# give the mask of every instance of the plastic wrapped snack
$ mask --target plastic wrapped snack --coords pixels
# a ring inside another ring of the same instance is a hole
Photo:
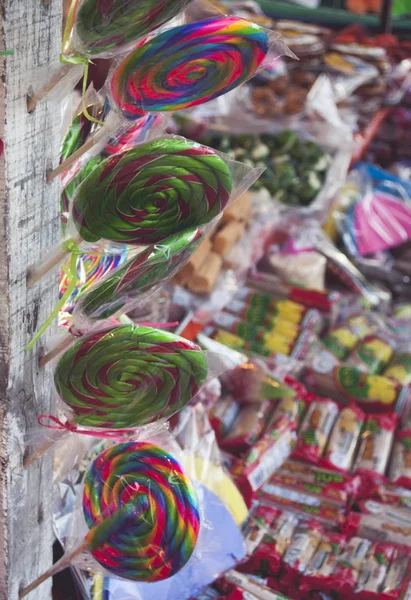
[[[382,372],[391,360],[393,356],[395,348],[392,340],[388,336],[376,335],[371,335],[361,340],[356,347],[346,363],[356,367],[366,372],[374,374]]]
[[[389,565],[395,553],[395,547],[379,542],[372,545],[369,551],[360,571],[355,590],[355,595],[361,600],[370,600],[374,597],[378,599],[388,572]]]
[[[323,398],[315,398],[310,404],[301,426],[298,437],[296,449],[293,454],[293,459],[309,461],[316,464],[322,456],[326,446],[328,439],[338,415],[338,406],[331,400]]]
[[[353,349],[357,343],[359,338],[358,337],[353,329],[347,325],[340,325],[332,328],[329,333],[324,336],[321,340],[322,344],[337,358],[340,360],[344,360]]]
[[[405,430],[397,434],[393,448],[390,466],[389,469],[389,478],[392,483],[411,489],[411,430]]]
[[[354,591],[362,565],[367,555],[372,544],[370,540],[355,536],[347,541],[347,543],[337,562],[334,572],[334,583],[333,588],[341,598],[350,598]]]
[[[392,507],[377,501],[371,500],[364,500],[360,505],[361,513],[351,512],[348,516],[347,520],[345,524],[345,529],[348,535],[360,535],[368,538],[374,540],[406,547],[411,547],[411,514],[409,510],[405,508]]]
[[[282,561],[281,572],[280,578],[282,587],[292,597],[297,597],[301,579],[301,575],[305,572],[320,544],[323,531],[321,525],[315,521],[308,521],[298,525],[296,529]]]
[[[398,422],[398,416],[394,413],[388,414],[372,414],[368,415],[361,434],[361,442],[354,471],[365,476],[369,476],[371,480],[370,484],[377,479],[376,476],[382,476],[385,474],[391,451],[394,439],[395,430]]]
[[[336,421],[328,443],[326,452],[323,459],[325,466],[332,469],[346,471],[350,471],[364,421],[365,417],[364,413],[354,404],[342,409]]]
[[[313,594],[313,593],[332,589],[333,575],[336,564],[340,556],[346,542],[345,535],[338,533],[324,533],[319,545],[302,578],[300,586],[300,591],[304,594]]]

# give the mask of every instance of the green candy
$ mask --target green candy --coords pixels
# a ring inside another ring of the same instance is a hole
[[[211,221],[224,209],[229,199],[232,187],[231,172],[223,159],[210,148],[185,140],[168,138],[140,145],[112,156],[100,163],[80,186],[73,204],[72,214],[74,222],[82,238],[90,243],[102,239],[137,245],[146,245],[164,240],[170,235]]]
[[[79,425],[109,428],[132,428],[168,418],[185,406],[191,400],[207,377],[208,369],[204,355],[198,345],[166,331],[132,325],[125,325],[101,330],[83,337],[64,353],[57,365],[54,377],[56,389],[61,398],[73,411],[75,420]]]

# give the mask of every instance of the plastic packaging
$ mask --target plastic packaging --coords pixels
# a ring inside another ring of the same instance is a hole
[[[409,510],[394,507],[376,502],[373,500],[368,500],[361,504],[363,512],[359,513],[350,512],[344,527],[349,536],[358,535],[366,537],[373,540],[404,546],[411,546],[411,516]]]
[[[394,443],[389,471],[389,478],[392,483],[411,489],[411,430],[406,430],[398,433]]]
[[[300,429],[296,448],[293,454],[293,458],[307,461],[317,464],[325,449],[328,439],[338,415],[338,406],[331,400],[317,397],[313,399],[308,408]]]
[[[179,571],[193,558],[199,560],[201,549],[197,546],[201,527],[201,508],[196,490],[170,449],[178,452],[178,447],[170,439],[166,430],[158,430],[155,443],[146,439],[113,445],[104,451],[91,463],[86,473],[78,509],[74,516],[71,534],[64,557],[45,574],[21,593],[22,598],[48,577],[75,563],[84,568],[98,572],[104,569],[115,576],[136,581],[157,582],[171,577]]]
[[[336,421],[328,442],[326,451],[322,462],[325,466],[335,470],[350,471],[351,469],[357,447],[365,418],[364,413],[354,404],[342,409]]]
[[[143,40],[136,49],[114,67],[109,77],[110,104],[122,113],[127,119],[134,119],[147,112],[160,112],[182,110],[211,100],[229,92],[252,77],[272,60],[284,54],[294,56],[278,34],[265,30],[254,23],[234,17],[227,17],[221,15],[172,28],[150,39]]]

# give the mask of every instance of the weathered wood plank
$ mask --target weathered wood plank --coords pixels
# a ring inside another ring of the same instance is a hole
[[[0,48],[14,49],[14,56],[0,58],[2,84],[0,91],[0,137],[4,142],[5,151],[0,160],[0,446],[1,459],[0,480],[0,598],[16,599],[21,588],[50,566],[52,534],[51,520],[52,476],[52,461],[50,456],[24,471],[22,465],[26,431],[35,425],[38,414],[50,411],[54,398],[50,369],[40,371],[37,366],[38,348],[27,354],[25,348],[33,333],[44,320],[57,299],[57,275],[50,276],[29,291],[26,287],[27,266],[38,260],[59,238],[58,208],[59,202],[58,183],[46,184],[46,169],[57,162],[60,140],[60,108],[56,101],[42,102],[30,116],[26,108],[26,96],[30,85],[38,84],[39,68],[50,69],[57,63],[61,44],[62,0],[0,0]],[[50,595],[50,581],[31,594],[30,599],[47,599]]]

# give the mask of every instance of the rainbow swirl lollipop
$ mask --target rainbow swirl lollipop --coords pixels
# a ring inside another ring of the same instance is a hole
[[[74,45],[81,55],[89,57],[101,56],[114,54],[123,45],[132,42],[156,29],[177,15],[191,0],[83,0],[77,11],[75,26],[75,34]]]
[[[108,158],[95,168],[78,189],[72,211],[73,220],[82,238],[89,242],[95,242],[103,238],[113,241],[138,245],[159,242],[172,234],[209,222],[223,210],[227,203],[231,192],[232,180],[230,171],[222,158],[209,148],[182,139],[164,139],[141,145]]]
[[[85,477],[83,497],[83,511],[86,523],[90,530],[86,538],[86,543],[94,558],[110,572],[122,578],[139,581],[152,582],[166,579],[174,575],[184,567],[192,555],[199,535],[200,521],[197,497],[193,485],[173,456],[153,444],[141,442],[130,442],[115,445],[102,453],[94,460]]]
[[[111,76],[110,87],[113,102],[127,118],[133,119],[147,112],[168,111],[180,110],[204,103],[232,90],[253,76],[263,61],[269,49],[269,42],[266,32],[259,26],[246,20],[234,17],[216,17],[173,28],[141,44],[116,67]]]
[[[54,378],[56,389],[62,399],[73,411],[75,420],[79,425],[110,428],[136,427],[170,417],[189,402],[207,377],[207,363],[201,350],[197,345],[166,331],[130,325],[109,328],[83,337],[64,353],[56,367]]]
[[[75,314],[80,313],[88,319],[105,319],[115,314],[139,296],[149,291],[155,286],[168,279],[175,273],[181,269],[202,241],[203,235],[199,229],[191,229],[185,232],[171,236],[157,246],[152,246],[127,262],[89,291],[78,303]]]

